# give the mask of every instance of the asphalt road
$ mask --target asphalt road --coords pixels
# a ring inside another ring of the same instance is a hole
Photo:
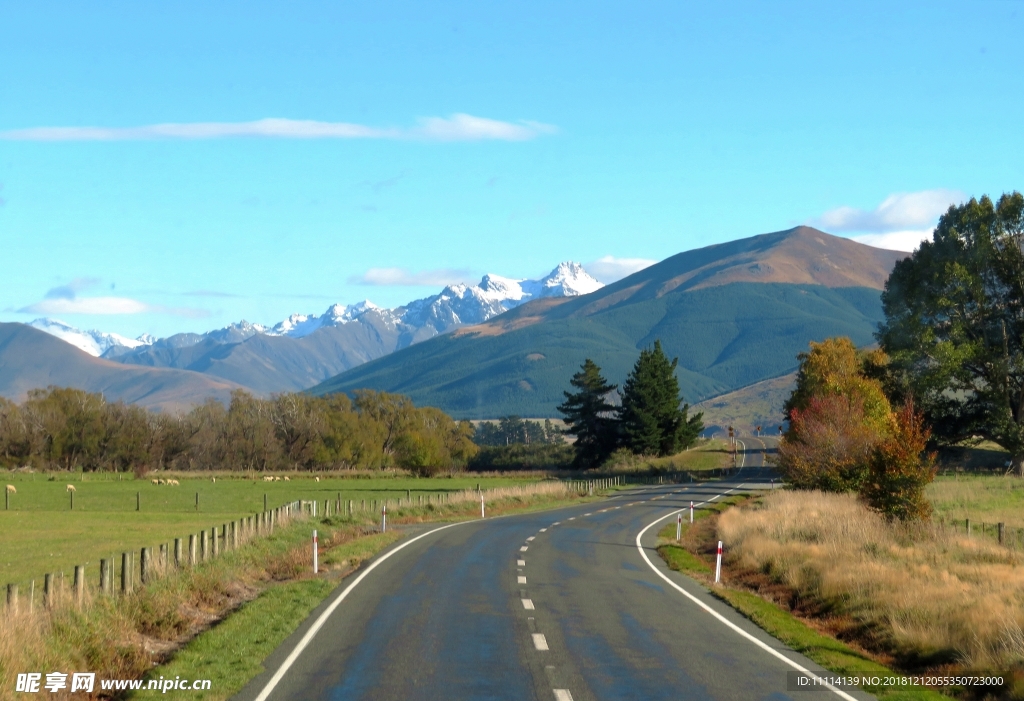
[[[725,492],[767,488],[770,475],[764,470],[759,441],[749,438],[745,467],[735,479],[698,484],[638,488],[601,502],[552,511],[467,522],[404,540],[377,558],[375,567],[352,576],[265,662],[267,671],[252,681],[236,698],[244,701],[339,700],[449,701],[455,699],[538,699],[559,701],[601,699],[842,699],[830,690],[787,691],[787,673],[797,665],[816,672],[821,668],[782,645],[708,594],[703,586],[666,568],[653,548],[657,533],[676,510],[719,497]],[[858,692],[844,698],[873,698]]]

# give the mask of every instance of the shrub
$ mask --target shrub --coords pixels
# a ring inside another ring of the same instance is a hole
[[[908,401],[895,415],[896,423],[893,435],[876,446],[872,453],[867,478],[861,487],[861,495],[869,505],[890,519],[906,520],[927,519],[933,509],[924,495],[925,486],[933,480],[936,473],[935,454],[924,452],[931,432],[924,426],[924,416],[915,409],[912,401]]]

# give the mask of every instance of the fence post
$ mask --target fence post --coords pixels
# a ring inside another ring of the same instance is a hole
[[[189,534],[189,565],[194,566],[198,563],[197,554],[197,540],[195,534]]]
[[[12,614],[17,614],[18,610],[18,584],[9,583],[7,586],[7,606]]]
[[[127,594],[131,591],[132,585],[132,572],[131,555],[127,552],[122,552],[121,561],[121,594]]]
[[[174,560],[175,566],[180,568],[183,564],[182,559],[183,552],[182,551],[182,538],[174,538]]]
[[[965,519],[965,527],[966,533],[968,537],[971,536],[972,531],[970,519]]]
[[[141,584],[145,584],[150,581],[151,569],[151,548],[147,547],[141,548],[140,557],[140,580]]]
[[[52,573],[46,573],[44,576],[43,602],[45,607],[50,608],[53,602],[52,598],[53,592],[53,588]]]
[[[136,511],[140,511],[141,501],[141,492],[137,491],[137,495]]]
[[[74,590],[76,603],[80,605],[83,601],[84,597],[85,574],[84,570],[84,566],[76,565],[74,571]]]
[[[108,594],[112,593],[111,560],[105,558],[100,560],[100,591],[104,594]]]
[[[200,531],[200,558],[202,562],[207,561],[208,557],[209,544],[208,541],[208,533],[204,529]]]
[[[218,533],[216,527],[212,527],[210,532],[211,546],[211,559],[218,557],[219,553],[218,540]]]
[[[166,571],[168,564],[168,543],[159,544],[159,557],[157,565],[161,571]]]

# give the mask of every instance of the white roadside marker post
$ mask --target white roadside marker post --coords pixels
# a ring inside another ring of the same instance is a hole
[[[719,541],[718,544],[716,565],[715,578],[715,582],[716,584],[720,583],[721,568],[723,547],[722,541]]]
[[[689,522],[692,524],[694,520],[694,505],[692,500],[690,501],[689,514]]]
[[[480,497],[481,513],[481,519],[485,518],[485,506],[484,497],[482,493],[481,493]]]
[[[318,573],[318,539],[317,532],[315,529],[313,532],[313,542],[312,546],[313,558],[313,573],[316,574]]]
[[[386,531],[386,525],[387,505],[385,500],[382,512],[382,533]]]
[[[677,515],[677,526],[676,539],[678,543],[681,539],[682,515],[681,513]]]

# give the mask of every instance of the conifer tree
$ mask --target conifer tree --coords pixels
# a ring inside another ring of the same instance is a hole
[[[557,409],[563,415],[567,428],[565,432],[576,436],[574,466],[579,467],[597,466],[607,458],[615,448],[617,437],[615,407],[608,403],[606,396],[616,389],[617,385],[610,385],[601,374],[600,369],[589,357],[569,382],[578,391],[574,393],[564,392],[565,400]]]
[[[643,454],[671,455],[692,444],[703,429],[702,412],[688,418],[689,405],[683,405],[675,372],[679,358],[669,361],[662,349],[660,341],[655,341],[653,348],[644,349],[624,385],[622,405],[620,412],[622,438],[626,446],[634,453]]]

